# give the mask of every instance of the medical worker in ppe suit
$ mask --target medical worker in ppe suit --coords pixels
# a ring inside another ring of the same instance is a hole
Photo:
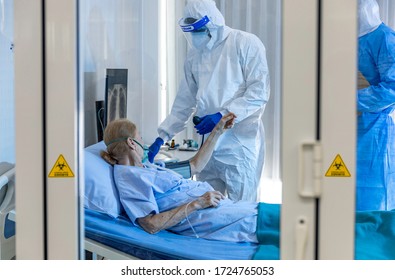
[[[184,8],[184,17],[178,22],[192,47],[187,56],[184,66],[184,78],[180,86],[170,114],[158,128],[159,136],[150,148],[149,158],[151,162],[162,144],[184,129],[192,115],[199,116],[202,120],[195,128],[200,135],[207,135],[224,115],[232,111],[237,116],[234,128],[226,132],[224,136],[218,141],[216,148],[209,162],[203,171],[196,176],[198,180],[207,182],[217,190],[225,194],[234,201],[243,200],[256,201],[258,185],[264,162],[265,150],[264,128],[262,122],[262,115],[269,98],[269,75],[264,44],[255,35],[233,29],[225,25],[224,17],[217,8],[214,0],[190,0]]]
[[[368,83],[367,87],[359,88],[357,95],[358,124],[357,151],[357,210],[389,210],[395,208],[395,129],[394,120],[395,98],[395,32],[381,21],[379,13],[379,6],[375,0],[359,0],[359,41],[358,60],[359,70]]]

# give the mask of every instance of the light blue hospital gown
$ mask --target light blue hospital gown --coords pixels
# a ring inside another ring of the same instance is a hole
[[[359,38],[359,69],[371,86],[358,91],[358,110],[361,114],[358,117],[357,170],[357,210],[390,210],[395,208],[395,124],[394,120],[395,100],[395,32],[383,23],[377,29]]]
[[[130,220],[137,226],[136,219],[145,216],[170,210],[174,208],[194,200],[208,191],[214,190],[208,183],[185,179],[178,174],[168,169],[149,164],[144,168],[131,166],[117,165],[114,166],[114,179],[119,192],[121,202]],[[245,201],[234,202],[228,199],[224,199],[218,207],[199,210],[191,214],[179,223],[167,230],[183,235],[196,237],[195,233],[201,238],[234,242],[251,242],[258,243],[256,235],[257,209],[257,203]]]

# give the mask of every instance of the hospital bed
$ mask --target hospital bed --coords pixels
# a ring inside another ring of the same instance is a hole
[[[0,260],[7,260],[11,259],[15,257],[15,168],[13,164],[6,162],[1,162],[0,165]]]
[[[112,167],[100,157],[100,151],[107,149],[102,141],[85,149],[85,195],[84,199],[85,209],[85,249],[93,254],[110,259],[218,259],[252,259],[259,246],[255,243],[238,243],[214,241],[193,237],[183,236],[166,231],[162,231],[153,235],[147,233],[140,228],[133,225],[126,215],[121,206],[113,178]],[[189,165],[184,162],[180,162],[176,164],[172,163],[166,165],[179,173],[185,178],[191,177]],[[271,258],[278,258],[278,256],[271,256]]]
[[[100,151],[105,149],[104,143],[100,142],[85,148],[85,250],[91,253],[94,258],[115,259],[133,259],[156,260],[170,259],[191,260],[247,260],[258,259],[275,260],[280,259],[280,246],[279,242],[280,230],[279,223],[280,205],[260,203],[259,208],[257,233],[260,244],[227,242],[207,240],[199,238],[184,236],[165,231],[152,235],[137,227],[128,219],[122,208],[112,175],[112,167],[105,162],[100,156]],[[355,259],[369,259],[374,260],[395,259],[395,210],[393,211],[368,211],[356,213],[355,242],[356,247],[355,254]],[[182,169],[185,175],[185,164]]]

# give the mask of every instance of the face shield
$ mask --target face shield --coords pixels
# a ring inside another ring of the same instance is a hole
[[[210,21],[208,17],[204,15],[204,17],[200,19],[190,18],[182,18],[179,20],[179,24],[190,46],[197,49],[201,49],[205,47],[210,40],[211,36],[209,30],[206,25]]]

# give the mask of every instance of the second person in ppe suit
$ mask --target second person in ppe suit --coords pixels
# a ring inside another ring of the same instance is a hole
[[[395,125],[394,121],[395,99],[395,32],[380,20],[379,7],[375,0],[359,0],[359,13],[358,64],[360,73],[364,76],[368,83],[364,86],[359,86],[357,97],[358,123],[357,150],[357,210],[389,210],[395,208]]]
[[[159,137],[150,147],[149,158],[151,162],[162,144],[184,129],[192,115],[200,116],[202,120],[195,128],[201,136],[210,132],[223,115],[232,112],[237,116],[233,129],[226,131],[217,144],[214,152],[210,160],[202,172],[197,175],[198,180],[207,182],[217,190],[225,194],[234,201],[243,200],[256,201],[260,178],[264,163],[265,153],[265,139],[262,115],[269,98],[269,75],[265,47],[258,37],[252,34],[233,29],[225,25],[224,17],[217,8],[214,0],[189,0],[184,10],[184,18],[180,19],[179,24],[192,46],[188,53],[184,66],[184,78],[181,83],[170,114],[158,128]]]

